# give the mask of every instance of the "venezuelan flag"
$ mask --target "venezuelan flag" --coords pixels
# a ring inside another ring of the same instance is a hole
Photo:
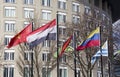
[[[77,47],[77,51],[80,50],[84,50],[86,48],[95,46],[99,46],[100,44],[100,28],[99,27],[97,28],[93,31],[92,31],[85,41],[83,41],[81,45]]]

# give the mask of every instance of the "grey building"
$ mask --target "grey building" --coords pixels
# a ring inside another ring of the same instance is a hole
[[[26,75],[24,75],[26,70],[28,72],[29,68],[29,65],[26,64],[23,69],[23,73],[19,72],[18,68],[16,61],[18,61],[19,57],[18,58],[19,53],[18,46],[15,46],[9,49],[6,47],[10,41],[10,40],[16,33],[21,31],[26,25],[30,23],[31,19],[36,19],[40,21],[38,22],[37,20],[37,25],[41,26],[41,25],[45,24],[55,18],[56,18],[56,14],[58,13],[59,20],[60,26],[60,34],[64,35],[66,26],[65,28],[65,23],[70,22],[78,23],[79,21],[83,21],[84,19],[84,15],[88,17],[88,20],[90,16],[90,18],[94,18],[96,24],[101,22],[98,21],[102,21],[103,25],[109,27],[107,26],[111,25],[112,20],[111,19],[111,7],[108,2],[107,0],[0,0],[0,39],[2,46],[3,44],[6,46],[1,48],[1,52],[4,54],[1,53],[1,60],[0,77],[30,77],[30,74],[28,73]],[[72,71],[71,68],[66,65],[67,66],[60,65],[60,77],[73,77],[74,75],[73,69]],[[41,52],[39,58],[40,56],[41,61],[46,61],[47,59],[47,54],[49,50],[49,42],[44,42],[44,47],[48,47],[43,49],[43,52]],[[100,75],[101,73],[99,69],[99,63],[98,66],[96,64],[95,70],[93,73],[93,77],[101,77]],[[55,69],[51,71],[51,72],[48,77],[52,77],[55,76],[57,77],[57,73],[56,72],[57,68],[55,66]],[[30,59],[30,55],[29,52],[25,51],[27,52],[23,54],[26,56],[26,59]],[[47,70],[44,68],[41,73],[40,75],[43,77],[47,77],[47,75],[42,73]],[[80,71],[80,69],[78,69],[77,77],[82,77],[82,75]],[[108,70],[106,76],[104,77],[108,77]],[[44,63],[43,62],[42,66],[45,67]]]

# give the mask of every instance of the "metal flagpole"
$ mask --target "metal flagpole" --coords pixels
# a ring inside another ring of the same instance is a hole
[[[102,33],[101,24],[100,27],[100,46],[101,58],[100,57],[101,61],[101,77],[103,77],[103,65],[102,52],[102,42],[101,31]]]
[[[76,37],[76,35],[77,34],[73,33],[73,40],[74,52],[74,57],[75,55],[74,62],[74,77],[77,77],[76,64],[76,39],[75,41]]]
[[[31,77],[33,77],[33,51],[32,49],[31,58]]]
[[[57,16],[56,20],[57,30],[57,77],[59,77],[59,33],[58,28],[59,30],[58,24],[59,26],[58,19],[58,10],[56,16],[57,14],[56,18]]]
[[[33,49],[31,49],[31,77],[35,77],[33,75]],[[33,30],[33,21],[32,23],[32,32]]]

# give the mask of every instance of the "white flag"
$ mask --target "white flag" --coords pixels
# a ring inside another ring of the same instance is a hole
[[[102,51],[99,50],[99,51],[92,57],[91,62],[93,65],[97,59],[101,56],[101,52],[102,52],[102,56],[108,56],[108,41],[106,41],[102,47]]]

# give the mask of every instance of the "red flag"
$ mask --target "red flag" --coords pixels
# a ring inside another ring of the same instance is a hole
[[[10,47],[15,46],[23,42],[26,42],[26,38],[29,33],[32,32],[32,24],[29,24],[28,26],[23,29],[23,30],[13,37],[7,47],[8,48],[12,48]]]
[[[61,54],[63,54],[65,50],[68,46],[72,38],[72,36],[68,38],[64,43],[62,47],[61,53],[60,53],[59,57],[63,55]]]

